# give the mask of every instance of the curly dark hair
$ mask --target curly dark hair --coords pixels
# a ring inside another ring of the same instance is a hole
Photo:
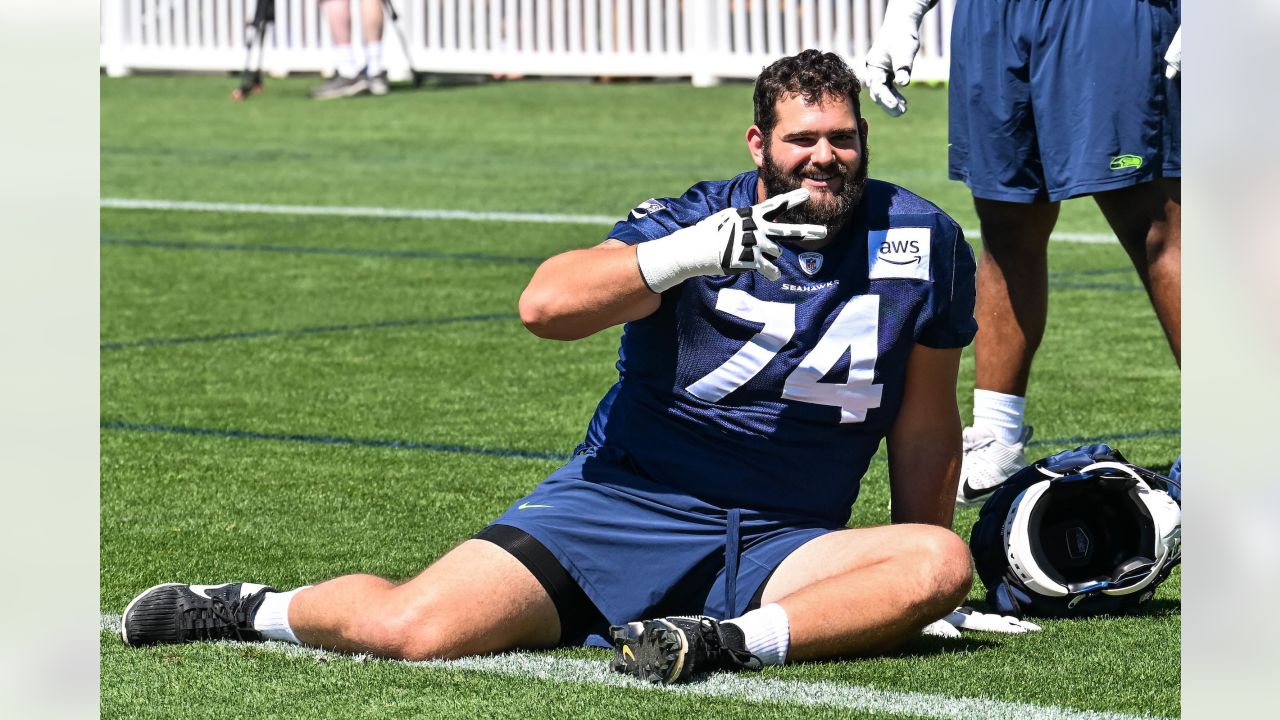
[[[788,95],[799,95],[810,105],[824,98],[849,98],[852,103],[855,117],[861,121],[859,96],[861,85],[856,75],[838,54],[808,48],[794,56],[781,58],[763,69],[756,81],[754,93],[754,123],[762,132],[767,143],[777,122],[777,102]]]

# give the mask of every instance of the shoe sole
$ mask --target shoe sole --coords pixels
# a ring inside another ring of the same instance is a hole
[[[310,98],[316,100],[325,100],[338,99],[357,96],[364,93],[370,92],[370,88],[366,85],[354,86],[337,91],[330,91],[322,93],[310,94]]]
[[[145,590],[135,597],[125,608],[121,616],[121,637],[124,643],[128,645],[131,644],[128,637],[128,625],[129,617],[131,612],[138,602],[151,593],[161,588],[175,586],[181,586],[186,585],[183,583],[172,582],[170,583],[163,583],[152,587]]]
[[[615,647],[615,658],[612,664],[613,670],[652,684],[670,684],[680,678],[688,652],[688,644],[685,635],[674,625],[664,620],[659,619],[611,627],[610,634]]]

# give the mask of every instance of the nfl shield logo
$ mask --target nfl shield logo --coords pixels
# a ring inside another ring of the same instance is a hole
[[[805,252],[798,255],[798,261],[801,269],[807,274],[811,276],[817,273],[820,269],[823,263],[823,257],[820,253],[812,252]]]
[[[638,219],[658,211],[666,209],[664,205],[655,199],[648,199],[632,210],[631,215],[633,219]]]

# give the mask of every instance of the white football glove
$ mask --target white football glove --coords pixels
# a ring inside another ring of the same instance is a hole
[[[922,629],[922,634],[936,637],[951,638],[961,638],[961,629],[1012,634],[1040,631],[1041,627],[1033,623],[1010,616],[977,612],[973,608],[961,607],[954,612],[942,619],[934,622]]]
[[[1167,78],[1172,80],[1176,78],[1180,75],[1181,65],[1181,28],[1180,26],[1172,39],[1164,57],[1164,59],[1167,65],[1165,73]]]
[[[890,81],[904,87],[909,84],[911,71],[919,46],[919,28],[925,13],[936,4],[937,0],[890,0],[885,10],[882,24],[875,41],[867,53],[865,77],[870,97],[891,116],[899,116],[907,111],[907,102]]]
[[[754,270],[774,282],[780,278],[780,270],[770,261],[781,255],[781,248],[769,238],[790,238],[802,240],[815,240],[826,238],[826,227],[821,225],[804,225],[772,222],[772,218],[792,207],[798,206],[809,198],[809,190],[801,188],[748,207],[725,209],[665,237],[637,245],[637,259],[642,277],[652,291],[660,293],[694,276],[735,274]]]

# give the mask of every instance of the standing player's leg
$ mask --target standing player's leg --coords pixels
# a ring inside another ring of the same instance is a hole
[[[1032,430],[1025,424],[1025,406],[1031,366],[1045,332],[1048,304],[1047,246],[1059,212],[1059,203],[1045,201],[1022,203],[974,198],[981,229],[983,247],[977,268],[977,296],[975,313],[979,328],[975,340],[974,424],[965,430],[965,456],[957,502],[962,505],[979,504],[1003,481],[1027,464],[1024,449]]]
[[[383,60],[383,46],[382,41],[384,25],[383,0],[362,0],[362,26],[366,64],[365,69],[371,95],[384,95],[389,91]]]
[[[367,79],[361,75],[356,65],[352,44],[352,31],[350,7],[348,0],[318,0],[327,21],[333,46],[333,53],[337,74],[329,80],[311,89],[309,96],[314,99],[332,99],[356,95],[368,90]]]
[[[330,31],[330,36],[333,46],[335,64],[339,75],[348,78],[354,77],[357,73],[352,46],[352,30],[350,8],[348,0],[319,0],[324,15]]]
[[[1047,249],[1049,238],[1058,218],[1060,204],[1049,202],[1019,203],[973,198],[982,235],[982,249],[977,271],[977,299],[975,311],[979,328],[975,340],[975,384],[979,389],[1017,396],[1026,396],[1032,362],[1045,332],[1048,303]]]
[[[1041,157],[1044,125],[1038,113],[1041,74],[1032,62],[1032,50],[1052,28],[1046,6],[1037,3],[959,3],[954,14],[949,99],[949,176],[965,182],[973,195],[981,230],[983,247],[977,273],[974,416],[973,425],[964,429],[964,456],[956,504],[979,505],[1002,482],[1026,464],[1024,449],[1032,431],[1025,421],[1026,392],[1031,364],[1044,332],[1047,309],[1047,242],[1058,216],[1058,204],[1051,201],[1045,172],[1052,166]]]
[[[1093,197],[1130,258],[1142,281],[1177,362],[1180,367],[1180,299],[1181,295],[1180,270],[1180,179],[1170,178],[1097,194]]]
[[[762,664],[885,652],[954,610],[966,597],[973,579],[968,545],[951,531],[931,525],[904,524],[870,528],[833,531],[812,539],[785,557],[769,578],[760,597],[761,608],[722,622],[700,617],[669,617],[617,626],[611,630],[617,651],[613,668],[653,682],[679,682],[698,672],[720,669],[756,669]]]
[[[370,575],[349,575],[282,594],[246,584],[206,587],[171,584],[149,589],[132,602],[122,617],[122,637],[131,645],[184,642],[222,637],[252,640],[275,639],[349,652],[361,652],[397,659],[452,658],[516,648],[552,647],[560,640],[560,621],[555,605],[537,578],[520,560],[490,541],[472,539],[460,545],[411,580],[401,584]]]

